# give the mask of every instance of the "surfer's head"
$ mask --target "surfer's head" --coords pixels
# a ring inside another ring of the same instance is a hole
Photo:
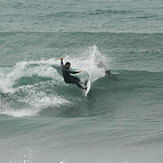
[[[71,65],[70,62],[66,62],[65,64],[65,68],[66,67],[69,69]]]

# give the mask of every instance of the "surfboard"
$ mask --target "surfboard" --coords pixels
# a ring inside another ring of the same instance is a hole
[[[92,81],[88,80],[85,86],[88,88],[85,90],[85,95],[86,97],[89,92],[91,87],[91,82]]]

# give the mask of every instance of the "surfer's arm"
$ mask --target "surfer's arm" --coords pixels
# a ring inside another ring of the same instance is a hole
[[[63,66],[63,60],[61,60],[61,66]]]
[[[66,71],[67,71],[71,74],[76,74],[80,72],[78,71],[71,71],[67,69]]]
[[[83,71],[72,71],[68,69],[66,69],[64,70],[71,74],[76,74],[81,72]]]
[[[61,66],[63,66],[63,59],[64,58],[60,57],[61,62]]]

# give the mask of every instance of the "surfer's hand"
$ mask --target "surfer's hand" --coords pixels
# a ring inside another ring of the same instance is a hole
[[[63,57],[60,57],[61,62],[63,59]]]
[[[79,71],[80,74],[82,71]]]

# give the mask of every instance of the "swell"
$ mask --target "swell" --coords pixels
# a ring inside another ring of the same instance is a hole
[[[67,48],[71,47],[75,47],[79,48],[83,46],[90,46],[95,45],[104,49],[122,48],[126,49],[127,48],[140,48],[148,50],[149,49],[155,49],[162,50],[163,42],[163,33],[120,33],[100,32],[0,32],[1,40],[0,38],[1,47],[6,48],[14,48],[14,46],[20,49],[22,47],[26,48],[29,47],[33,47],[40,46],[46,48],[57,48],[61,49],[65,47]]]
[[[95,10],[90,11],[92,10],[90,10],[85,12],[81,12],[67,11],[63,11],[49,14],[41,16],[39,17],[44,18],[52,18],[54,17],[63,18],[61,17],[66,18],[64,17],[69,18],[73,18],[77,17],[75,18],[84,17],[97,15],[101,15],[108,14],[106,15],[113,14],[128,14],[133,13],[129,10],[112,10],[110,9],[106,10],[99,9]]]
[[[133,11],[127,10],[115,10],[117,9],[114,10],[110,9],[106,10],[98,9],[99,10],[89,11],[88,14],[91,15],[97,15],[110,14],[131,14],[132,12]]]
[[[5,32],[0,32],[1,39],[3,40],[3,36],[5,39],[5,37],[20,36],[29,36],[30,38],[30,35],[39,36],[41,37],[45,35],[45,36],[50,37],[51,35],[51,37],[55,36],[60,37],[66,36],[71,38],[72,37],[86,37],[87,39],[87,35],[89,37],[95,37],[99,36],[98,40],[99,39],[107,37],[112,37],[109,39],[113,39],[117,36],[126,38],[130,39],[130,37],[139,37],[141,36],[142,38],[149,37],[159,39],[161,42],[163,35],[163,33],[161,32],[148,33],[144,32],[111,32],[100,32],[102,31],[96,32],[81,32],[79,31],[75,32],[69,31],[65,32],[61,31],[49,31],[51,32],[43,31],[36,32],[34,31],[11,31],[13,32],[7,31],[3,31]],[[154,41],[153,42],[154,44]]]

